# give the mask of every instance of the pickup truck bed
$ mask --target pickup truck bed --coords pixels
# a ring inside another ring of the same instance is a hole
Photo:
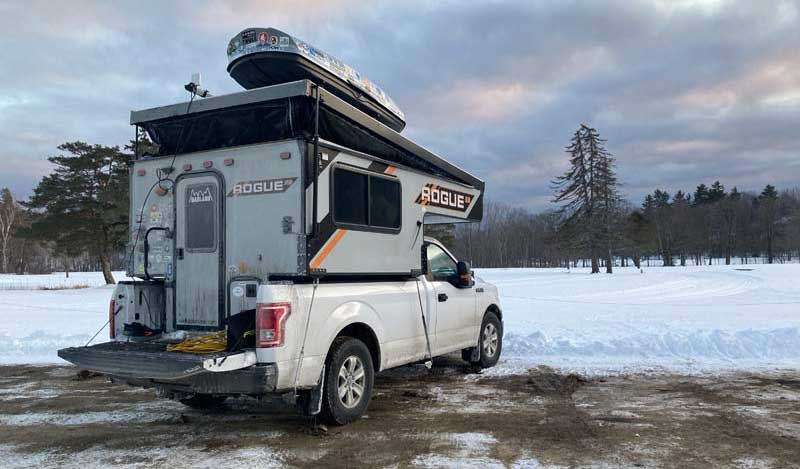
[[[167,388],[191,390],[192,392],[230,394],[262,394],[274,390],[277,379],[277,368],[273,365],[255,365],[231,371],[217,372],[208,371],[203,366],[204,361],[215,358],[219,360],[237,353],[227,352],[202,355],[167,351],[164,343],[137,343],[109,342],[87,347],[73,347],[59,350],[58,355],[63,359],[76,364],[79,368],[105,374],[133,385],[151,387],[156,385]]]

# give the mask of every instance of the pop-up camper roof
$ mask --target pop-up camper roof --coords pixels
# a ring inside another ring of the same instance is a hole
[[[159,156],[168,156],[294,138],[310,138],[314,135],[316,98],[319,91],[319,138],[380,159],[475,188],[483,193],[484,182],[424,148],[355,108],[328,91],[307,80],[301,80],[236,93],[138,111],[131,112],[131,124],[143,128],[159,147]],[[477,207],[470,215],[470,222],[482,219],[482,208]]]

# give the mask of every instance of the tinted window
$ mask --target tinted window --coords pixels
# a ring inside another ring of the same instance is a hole
[[[368,179],[368,175],[339,169],[334,170],[334,220],[338,223],[342,223],[364,225],[368,224],[367,216],[368,199],[367,195]]]
[[[213,183],[189,185],[186,190],[186,249],[190,251],[215,251],[217,243],[216,238],[217,229],[216,225],[217,203],[217,186]]]
[[[456,262],[445,252],[438,246],[429,243],[426,247],[426,255],[428,271],[433,280],[444,281],[454,280],[457,276]]]
[[[401,220],[400,184],[396,181],[378,177],[370,177],[370,226],[389,228],[399,228]]]

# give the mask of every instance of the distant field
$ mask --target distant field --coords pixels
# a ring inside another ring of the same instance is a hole
[[[68,278],[64,272],[40,275],[26,275],[0,274],[0,290],[50,290],[80,288],[95,287],[105,285],[105,281],[101,272],[70,272]],[[127,278],[124,272],[113,272],[115,279],[119,281]]]

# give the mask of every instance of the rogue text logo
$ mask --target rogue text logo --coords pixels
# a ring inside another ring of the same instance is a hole
[[[423,187],[421,192],[415,202],[419,204],[424,205],[466,212],[472,200],[473,196],[469,194],[428,183]]]
[[[298,178],[295,177],[291,178],[285,178],[250,181],[242,181],[235,184],[232,189],[227,195],[229,197],[234,197],[252,195],[259,195],[285,192],[294,182]]]

